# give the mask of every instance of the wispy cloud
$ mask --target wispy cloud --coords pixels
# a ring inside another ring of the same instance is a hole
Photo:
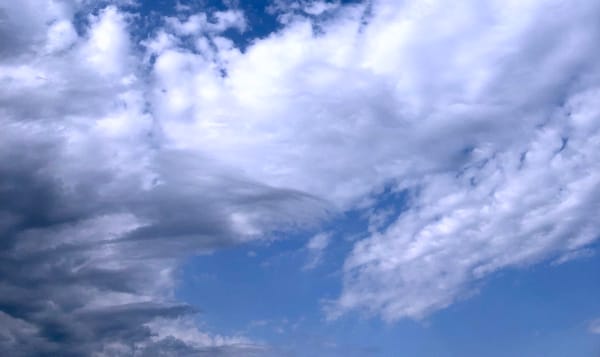
[[[589,332],[593,334],[600,334],[600,319],[597,319],[593,320],[589,323],[588,328]]]
[[[307,243],[305,249],[309,258],[302,269],[311,270],[317,267],[321,263],[326,249],[329,245],[332,237],[331,233],[327,232],[322,232],[312,237]]]

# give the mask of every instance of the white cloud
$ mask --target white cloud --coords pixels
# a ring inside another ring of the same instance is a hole
[[[47,43],[46,47],[49,52],[60,51],[67,49],[70,46],[76,41],[78,36],[76,32],[74,27],[71,22],[66,20],[63,20],[53,24],[48,30],[48,35]]]
[[[294,19],[293,13],[298,13],[307,15],[318,16],[336,9],[341,6],[339,1],[299,0],[299,1],[273,0],[267,8],[270,13],[275,13],[279,14],[279,20],[285,23]]]
[[[247,26],[244,14],[238,10],[228,10],[224,11],[216,11],[209,16],[205,13],[199,13],[191,15],[184,20],[174,17],[166,18],[166,22],[171,29],[178,35],[185,36],[213,34],[218,34],[230,29],[234,29],[240,32],[244,32]]]
[[[114,6],[109,6],[101,11],[100,16],[90,16],[91,25],[89,37],[82,49],[84,56],[97,73],[103,74],[122,75],[127,69],[131,69],[131,65],[129,35],[125,18]]]
[[[595,334],[600,334],[600,319],[597,319],[590,322],[589,325],[588,329],[590,333]]]
[[[331,233],[326,233],[322,232],[317,234],[310,239],[307,243],[305,248],[307,252],[308,256],[308,260],[303,268],[306,270],[310,270],[315,268],[321,263],[324,253],[324,252],[329,245],[331,241]]]
[[[549,257],[578,251],[597,238],[598,228],[592,214],[599,208],[600,169],[597,165],[600,134],[598,130],[581,132],[573,119],[581,113],[568,102],[566,111],[570,111],[570,118],[559,114],[539,131],[526,148],[486,154],[474,152],[472,156],[484,156],[465,167],[460,174],[438,174],[429,176],[422,181],[419,192],[412,197],[410,208],[382,233],[377,233],[356,245],[345,266],[346,275],[344,292],[339,301],[340,309],[363,308],[390,320],[406,316],[418,318],[447,305],[459,298],[474,282],[499,269],[527,265]],[[564,145],[561,137],[570,138]],[[586,104],[588,108],[596,99]]]
[[[315,33],[313,22],[297,15],[281,32],[254,43],[243,54],[230,46],[213,54],[212,58],[227,57],[225,62],[206,61],[210,56],[193,54],[180,49],[157,57],[155,86],[167,91],[153,97],[157,118],[170,118],[163,122],[165,137],[175,148],[200,151],[258,181],[278,187],[290,187],[326,199],[341,211],[355,206],[386,183],[409,192],[411,197],[407,211],[391,219],[393,223],[385,230],[357,243],[345,266],[344,290],[329,312],[332,316],[357,308],[393,320],[404,317],[418,318],[444,307],[468,293],[473,284],[498,269],[524,265],[578,251],[596,239],[597,226],[591,214],[598,208],[597,126],[594,106],[598,85],[598,54],[595,47],[600,31],[590,15],[599,13],[598,5],[584,0],[567,9],[562,2],[464,2],[450,9],[442,2],[378,2],[374,2],[367,25],[363,24],[366,8],[359,5],[340,8],[332,19],[318,20],[319,31]],[[225,68],[225,78],[217,69]]]

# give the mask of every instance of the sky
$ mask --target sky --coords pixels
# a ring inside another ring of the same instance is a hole
[[[332,1],[310,0],[21,0],[0,0],[0,351],[11,356],[377,356],[473,357],[488,356],[600,357],[600,49],[600,2],[592,0],[459,0],[376,0]]]

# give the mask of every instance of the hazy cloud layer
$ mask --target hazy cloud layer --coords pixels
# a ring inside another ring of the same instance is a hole
[[[241,336],[222,337],[198,331],[192,321],[193,310],[173,299],[174,276],[178,261],[187,256],[257,239],[269,239],[272,233],[313,225],[337,212],[359,208],[372,213],[369,236],[356,243],[343,268],[343,291],[325,307],[330,318],[354,310],[392,321],[405,317],[421,318],[467,295],[483,278],[499,269],[576,256],[598,237],[600,202],[600,51],[600,4],[594,1],[463,1],[450,7],[443,1],[376,1],[351,5],[276,1],[271,8],[285,26],[265,39],[256,39],[242,51],[223,31],[245,31],[250,25],[239,10],[162,18],[159,26],[140,38],[136,33],[136,7],[102,6],[94,12],[87,1],[0,1],[0,257],[0,348],[17,354],[120,355],[266,354],[266,348]],[[385,187],[408,196],[405,211],[387,214],[383,225],[374,196]],[[318,264],[330,240],[323,232],[308,245],[310,268]]]

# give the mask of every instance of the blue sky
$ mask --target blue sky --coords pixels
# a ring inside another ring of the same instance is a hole
[[[519,270],[503,271],[482,281],[474,295],[420,321],[404,320],[392,324],[361,316],[350,316],[329,322],[323,317],[321,300],[334,298],[340,291],[340,268],[350,246],[343,238],[362,232],[352,217],[331,223],[340,229],[320,266],[310,271],[301,269],[307,258],[305,248],[307,235],[302,234],[272,243],[239,247],[209,255],[192,258],[182,266],[177,296],[202,310],[198,319],[220,333],[235,331],[272,344],[289,355],[430,356],[595,356],[600,348],[598,337],[588,332],[589,316],[600,315],[598,276],[600,261],[596,255],[559,265],[544,264]]]
[[[446,1],[198,0],[22,0],[0,0],[0,211],[0,349],[16,356],[58,355],[75,356],[499,356],[600,357],[600,219],[600,32],[600,3],[591,0],[461,1],[450,7]]]
[[[268,341],[285,350],[291,350],[297,355],[312,353],[327,355],[346,354],[353,351],[372,351],[361,355],[454,356],[504,356],[513,355],[536,356],[594,356],[598,351],[598,339],[588,333],[587,316],[599,314],[597,280],[598,260],[592,258],[553,267],[543,266],[520,272],[508,272],[489,279],[477,295],[419,322],[403,321],[390,325],[377,320],[351,317],[331,322],[323,321],[318,300],[339,288],[336,280],[327,276],[328,272],[324,269],[309,275],[296,269],[298,265],[281,263],[274,269],[265,269],[254,259],[247,257],[247,250],[238,249],[203,258],[196,258],[185,266],[184,282],[178,294],[183,299],[199,307],[212,306],[201,314],[200,319],[219,332],[240,331],[261,340]],[[263,254],[281,254],[279,246],[275,251],[268,249]]]

